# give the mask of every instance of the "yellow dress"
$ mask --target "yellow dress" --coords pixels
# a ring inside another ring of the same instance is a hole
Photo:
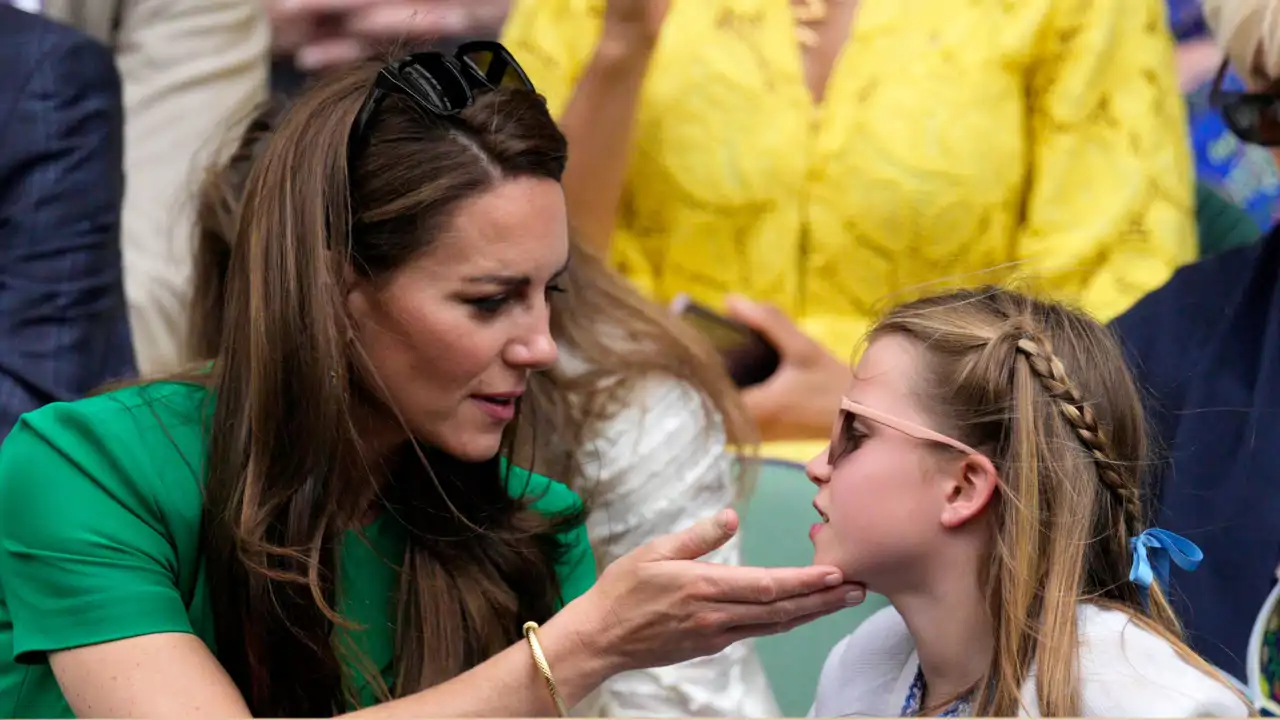
[[[960,284],[1015,282],[1083,307],[1105,321],[1115,317],[1195,257],[1193,178],[1185,114],[1162,0],[860,0],[849,39],[834,67],[822,103],[815,105],[805,84],[788,0],[674,0],[642,92],[627,183],[611,249],[616,267],[660,302],[682,291],[715,308],[730,291],[778,305],[838,357],[848,357],[877,314],[889,304]],[[557,114],[562,112],[600,37],[605,0],[517,0],[503,37]]]

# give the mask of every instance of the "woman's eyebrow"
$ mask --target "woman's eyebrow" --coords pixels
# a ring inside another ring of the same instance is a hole
[[[521,275],[497,273],[466,277],[466,282],[473,283],[496,285],[508,287],[524,287],[532,284],[532,278],[528,275]],[[554,272],[551,278],[552,281],[559,279],[568,269],[570,261],[566,260],[559,269]]]

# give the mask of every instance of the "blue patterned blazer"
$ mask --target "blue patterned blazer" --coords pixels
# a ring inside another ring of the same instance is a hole
[[[104,382],[133,374],[134,362],[123,291],[119,230],[123,191],[121,86],[110,50],[76,30],[0,2],[0,129],[0,440],[5,436],[20,414],[50,402],[79,398]]]

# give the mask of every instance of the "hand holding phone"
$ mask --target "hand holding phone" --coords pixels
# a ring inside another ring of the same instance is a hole
[[[706,337],[719,352],[732,379],[740,389],[764,382],[777,371],[780,363],[780,356],[776,348],[759,332],[696,303],[686,295],[680,295],[673,302],[671,306],[673,312]]]

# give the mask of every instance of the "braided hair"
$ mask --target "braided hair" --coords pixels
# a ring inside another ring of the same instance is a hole
[[[1110,441],[1107,430],[1101,425],[1091,403],[1087,402],[1069,376],[1061,359],[1054,354],[1051,341],[1046,337],[1027,336],[1018,340],[1015,347],[1036,375],[1047,396],[1056,402],[1063,417],[1076,433],[1082,447],[1093,457],[1099,480],[1107,491],[1114,494],[1123,512],[1123,524],[1131,535],[1141,532],[1140,524],[1142,507],[1138,485],[1120,471],[1116,462],[1117,454]]]
[[[917,342],[922,349],[916,392],[933,426],[989,456],[999,475],[999,489],[989,511],[994,515],[992,553],[985,575],[995,640],[988,676],[978,683],[972,711],[979,716],[1012,716],[1022,711],[1021,688],[1035,665],[1038,708],[1045,716],[1078,716],[1081,712],[1078,673],[1077,611],[1081,601],[1126,611],[1140,625],[1166,638],[1188,661],[1214,672],[1182,642],[1180,626],[1160,587],[1153,586],[1148,604],[1128,578],[1131,559],[1128,541],[1147,527],[1141,489],[1150,464],[1141,398],[1119,347],[1109,331],[1091,317],[1063,306],[1004,289],[988,287],[957,291],[904,304],[888,312],[869,335],[870,342],[891,334]]]

